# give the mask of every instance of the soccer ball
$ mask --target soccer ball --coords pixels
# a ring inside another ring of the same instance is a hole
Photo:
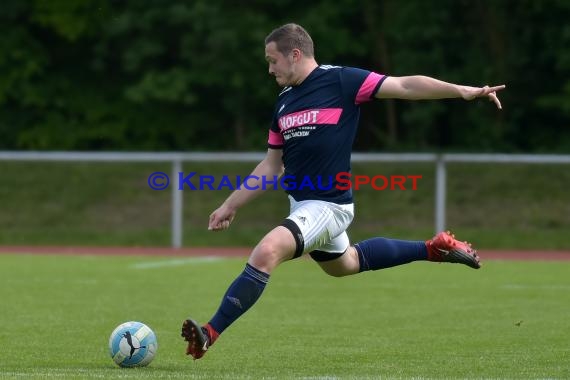
[[[158,346],[157,340],[153,331],[146,325],[140,322],[132,321],[120,324],[112,333],[109,339],[109,345],[110,355],[116,364],[122,367],[139,367],[148,365],[153,359],[156,353]]]

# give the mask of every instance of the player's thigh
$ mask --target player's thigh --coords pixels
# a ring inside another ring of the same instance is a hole
[[[325,260],[315,260],[324,272],[332,276],[340,277],[359,273],[360,268],[358,255],[355,248],[353,246],[349,246],[341,255],[331,255]]]
[[[325,244],[310,252],[310,255],[327,274],[334,276],[343,276],[358,273],[359,269],[359,262],[357,254],[353,247],[351,247],[347,233],[343,232],[342,234],[336,237],[326,244]]]

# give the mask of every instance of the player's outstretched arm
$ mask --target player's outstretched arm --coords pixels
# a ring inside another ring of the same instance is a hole
[[[506,85],[493,86],[475,87],[459,85],[442,81],[431,77],[416,75],[417,76],[387,77],[383,82],[375,96],[380,99],[390,98],[414,100],[442,99],[447,98],[462,98],[466,100],[470,100],[481,97],[485,97],[494,102],[498,109],[503,109],[497,96],[497,92],[504,89]]]
[[[218,231],[227,229],[233,220],[238,209],[266,190],[264,184],[264,178],[268,178],[273,179],[274,176],[280,177],[283,174],[282,149],[268,149],[267,155],[257,166],[252,172],[247,182],[247,187],[243,186],[235,191],[225,200],[223,204],[210,215],[208,228],[209,230]]]

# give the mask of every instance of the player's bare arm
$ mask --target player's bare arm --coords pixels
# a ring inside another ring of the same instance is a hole
[[[494,102],[498,109],[503,109],[496,93],[504,89],[506,85],[493,86],[475,87],[459,85],[446,82],[426,76],[415,75],[417,76],[387,77],[374,97],[379,99],[392,98],[414,100],[443,99],[446,98],[462,98],[466,100],[470,100],[481,97],[485,97]]]
[[[282,149],[268,149],[266,156],[257,166],[250,175],[255,177],[249,179],[247,183],[249,188],[242,187],[236,190],[225,200],[223,204],[210,215],[208,230],[218,231],[227,229],[233,220],[238,209],[265,191],[261,178],[271,178],[275,176],[279,177],[283,174]],[[255,178],[259,178],[257,181]]]

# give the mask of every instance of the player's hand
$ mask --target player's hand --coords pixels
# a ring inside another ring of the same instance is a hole
[[[208,230],[215,231],[220,231],[224,230],[228,228],[235,217],[236,211],[229,208],[223,205],[222,205],[211,214],[209,219],[209,223]]]
[[[471,100],[475,98],[481,97],[485,97],[489,98],[489,100],[494,102],[498,109],[502,109],[501,104],[497,96],[496,92],[502,90],[507,86],[503,85],[498,86],[489,87],[491,86],[485,86],[481,88],[477,87],[462,86],[462,95],[465,100]]]

